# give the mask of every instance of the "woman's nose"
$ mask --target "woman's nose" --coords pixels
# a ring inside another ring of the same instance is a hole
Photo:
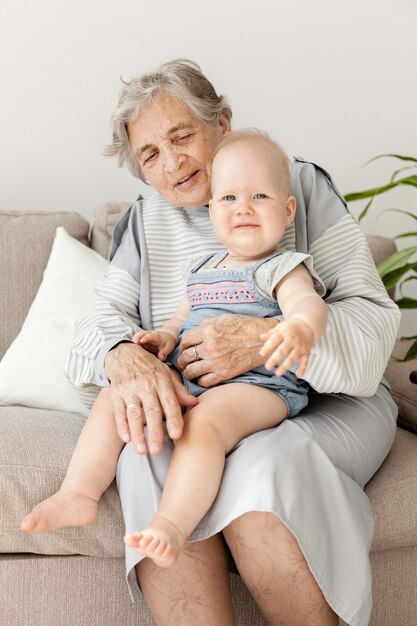
[[[177,152],[174,147],[170,146],[165,149],[163,154],[164,162],[164,166],[165,170],[169,173],[173,173],[177,171],[180,167],[184,161],[185,157],[181,152]]]

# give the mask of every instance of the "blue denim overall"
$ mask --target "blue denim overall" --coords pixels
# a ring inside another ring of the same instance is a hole
[[[262,318],[270,318],[282,315],[277,302],[265,298],[257,289],[253,279],[254,273],[263,263],[284,253],[280,252],[271,255],[246,266],[231,268],[214,268],[209,270],[199,271],[213,255],[208,255],[198,260],[196,264],[190,269],[187,280],[187,294],[190,306],[190,311],[179,334],[179,341],[185,332],[198,326],[206,318],[232,313]],[[270,371],[261,366],[256,368],[220,384],[228,384],[232,382],[241,382],[263,386],[276,392],[285,402],[288,408],[288,417],[295,417],[307,404],[308,384],[296,377],[293,373],[288,371],[282,376],[278,377],[274,374],[274,370]],[[194,382],[187,379],[183,375],[183,381],[192,395],[197,396],[208,389]],[[178,346],[167,361],[175,364],[180,353]]]

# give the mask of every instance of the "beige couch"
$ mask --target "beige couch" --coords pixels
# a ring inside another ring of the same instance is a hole
[[[26,535],[19,530],[19,521],[34,504],[51,494],[59,487],[83,421],[79,415],[17,406],[1,406],[0,411],[0,623],[9,626],[99,626],[143,626],[154,624],[145,604],[131,604],[124,581],[123,524],[116,488],[112,485],[101,500],[99,521],[83,529],[66,528],[50,535]],[[373,626],[410,626],[417,623],[417,436],[403,428],[398,428],[396,440],[389,456],[366,488],[375,513],[376,528],[372,551],[374,586],[374,608],[372,622]],[[62,225],[73,236],[107,256],[113,224],[128,205],[124,203],[108,203],[98,209],[91,234],[88,221],[74,213],[0,213],[0,359],[18,332],[41,281],[57,226]],[[417,386],[409,383],[409,372],[417,367],[416,363],[399,364],[392,360],[387,371],[401,414],[402,422],[417,429]],[[248,626],[265,624],[239,577],[232,574],[231,580],[238,624]],[[370,242],[375,257],[378,261],[393,250],[392,240],[371,237]]]

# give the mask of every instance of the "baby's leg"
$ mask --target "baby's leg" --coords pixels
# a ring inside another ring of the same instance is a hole
[[[93,406],[80,435],[63,482],[59,491],[49,498],[39,503],[24,519],[21,524],[22,531],[31,532],[41,532],[52,531],[65,526],[80,526],[92,523],[96,519],[99,499],[115,477],[117,460],[124,444],[118,437],[115,425],[109,387],[105,388],[99,394]]]
[[[162,567],[168,567],[174,564],[178,558],[187,536],[191,533],[208,510],[216,497],[224,470],[225,456],[241,439],[257,431],[272,427],[284,420],[287,414],[287,405],[275,392],[262,387],[241,383],[231,383],[205,391],[199,398],[199,404],[188,411],[184,416],[184,431],[182,437],[175,442],[175,447],[159,508],[149,528],[125,536],[125,543],[149,557]]]

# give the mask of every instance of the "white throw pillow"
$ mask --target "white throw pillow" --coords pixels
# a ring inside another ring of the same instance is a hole
[[[93,308],[93,285],[106,273],[107,261],[98,254],[70,236],[63,227],[58,227],[48,263],[39,289],[20,332],[7,351],[0,363],[0,404],[25,406],[74,412],[86,415],[87,410],[68,381],[63,370],[67,354],[70,347],[74,331],[74,322],[85,315]]]

